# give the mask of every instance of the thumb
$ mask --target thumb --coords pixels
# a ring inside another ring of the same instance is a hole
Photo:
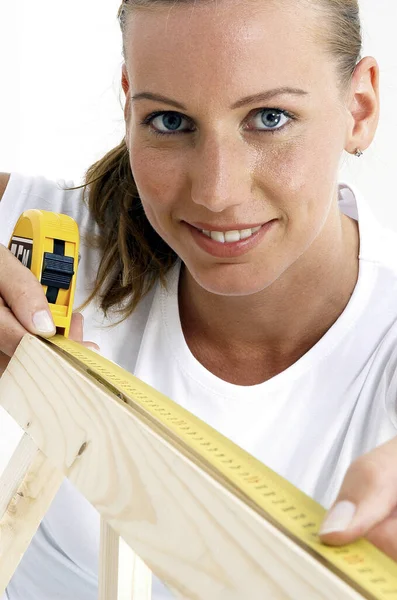
[[[397,504],[397,437],[362,456],[353,463],[348,470],[337,498],[327,515],[320,529],[319,534],[322,541],[332,545],[346,544],[366,535],[373,528],[392,514]]]

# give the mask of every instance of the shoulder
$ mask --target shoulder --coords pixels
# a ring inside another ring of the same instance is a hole
[[[16,173],[0,177],[0,193],[2,184],[4,188],[0,205],[0,243],[7,244],[11,234],[19,217],[25,210],[34,208],[66,214],[72,217],[78,224],[80,230],[86,232],[95,230],[95,225],[89,217],[89,212],[84,197],[84,188],[78,189],[69,189],[74,187],[73,181],[67,182],[62,180],[54,181],[41,176],[33,176]]]
[[[0,172],[0,201],[3,196],[9,182],[10,176],[10,174],[8,173],[4,173]]]
[[[339,185],[339,206],[342,212],[353,219],[358,220],[360,244],[359,254],[360,260],[364,263],[372,264],[375,267],[386,270],[392,278],[397,275],[397,232],[381,223],[374,211],[375,205],[374,201],[370,202],[357,186],[342,181]]]
[[[384,270],[389,276],[391,280],[397,280],[397,232],[385,227],[376,227],[372,241],[372,248],[370,248],[370,252],[368,252],[368,245],[367,245],[365,254],[364,251],[361,256],[362,260],[366,260],[369,262],[373,262],[381,271]]]

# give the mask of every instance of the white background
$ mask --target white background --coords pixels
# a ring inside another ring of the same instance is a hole
[[[69,0],[61,2],[54,0],[0,0],[0,68],[1,82],[0,105],[0,171],[17,171],[80,182],[87,167],[120,142],[123,136],[123,96],[120,85],[121,53],[121,36],[116,16],[120,0]],[[364,34],[364,54],[374,55],[380,64],[382,109],[380,125],[374,143],[360,160],[346,154],[340,178],[358,185],[364,191],[379,219],[397,229],[397,200],[394,185],[394,174],[397,167],[397,155],[394,146],[397,135],[397,53],[395,45],[395,24],[397,20],[397,2],[393,0],[360,0]]]

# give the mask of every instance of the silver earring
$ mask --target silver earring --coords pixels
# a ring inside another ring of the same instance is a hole
[[[363,150],[362,152],[360,148],[357,148],[354,153],[356,157],[360,158],[363,154]]]

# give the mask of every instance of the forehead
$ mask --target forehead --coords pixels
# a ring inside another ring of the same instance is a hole
[[[125,41],[127,66],[133,91],[153,91],[174,97],[181,92],[191,98],[210,90],[221,96],[230,95],[233,101],[236,92],[240,95],[242,88],[247,94],[257,92],[259,83],[263,89],[281,86],[304,87],[315,82],[319,83],[332,72],[333,67],[313,34],[316,25],[314,13],[307,7],[297,9],[298,2],[275,2],[267,0],[211,0],[203,2],[186,2],[172,3],[134,10],[129,18]]]

